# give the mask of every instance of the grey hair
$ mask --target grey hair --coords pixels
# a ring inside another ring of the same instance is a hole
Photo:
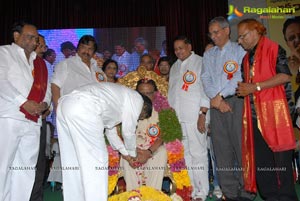
[[[229,27],[230,29],[230,26],[228,20],[221,16],[219,16],[214,18],[209,22],[209,26],[210,26],[215,23],[218,23],[219,24],[221,28],[225,28]]]
[[[140,43],[146,47],[148,46],[146,45],[148,45],[146,40],[144,38],[140,37],[139,37],[135,39],[134,43]]]

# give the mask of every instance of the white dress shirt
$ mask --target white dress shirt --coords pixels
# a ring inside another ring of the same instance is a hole
[[[103,76],[104,74],[101,68],[97,66],[97,64],[96,60],[92,59],[91,60],[91,68],[90,68],[83,62],[82,61],[80,57],[79,57],[77,53],[76,56],[71,57],[64,60],[57,64],[54,71],[51,83],[52,83],[56,85],[60,88],[60,95],[62,96],[71,92],[75,89],[86,84],[92,83],[95,82],[99,82],[98,78],[97,80],[97,75],[98,77],[100,72]]]
[[[29,64],[25,54],[24,49],[12,42],[12,45],[0,46],[0,86],[1,86],[0,93],[0,117],[6,117],[20,120],[29,121],[29,120],[25,118],[25,114],[20,111],[20,106],[26,102],[29,94],[31,90],[34,79],[33,78],[33,62],[36,57],[37,56],[35,52],[32,52],[29,59]],[[50,87],[48,86],[44,100],[49,105],[51,97]]]

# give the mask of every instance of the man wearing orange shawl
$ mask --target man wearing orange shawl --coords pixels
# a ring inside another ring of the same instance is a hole
[[[266,200],[275,200],[294,201],[298,200],[295,190],[293,177],[292,164],[292,154],[295,147],[295,140],[291,118],[284,84],[289,83],[291,74],[287,65],[287,59],[284,50],[276,43],[265,37],[266,29],[261,23],[253,19],[245,19],[238,24],[238,40],[244,49],[248,51],[243,60],[243,73],[244,83],[238,83],[237,94],[244,97],[242,148],[245,189],[252,192],[259,190],[261,197]]]

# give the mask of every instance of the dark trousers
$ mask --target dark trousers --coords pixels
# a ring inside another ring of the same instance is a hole
[[[35,180],[31,195],[30,200],[31,201],[43,201],[43,188],[44,178],[46,170],[46,157],[45,153],[46,143],[46,137],[47,133],[46,120],[44,119],[43,118],[42,123],[40,139],[40,145],[38,158],[36,168],[36,173]]]
[[[236,199],[239,197],[243,197],[251,199],[254,197],[248,193],[244,189],[244,185],[241,166],[242,160],[241,146],[242,126],[242,120],[243,100],[236,97],[232,97],[224,100],[232,107],[233,112],[229,112],[223,113],[216,109],[211,109],[211,138],[214,150],[216,161],[216,169],[219,183],[221,187],[223,194],[228,198]]]
[[[255,149],[256,175],[258,189],[260,194],[262,198],[268,201],[298,201],[295,189],[294,179],[293,177],[292,160],[293,150],[284,151],[280,152],[273,152],[268,146],[258,128],[256,119],[253,119],[253,125]]]

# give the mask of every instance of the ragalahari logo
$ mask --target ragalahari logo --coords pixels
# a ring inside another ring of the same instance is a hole
[[[242,17],[244,14],[242,12],[238,11],[238,9],[234,7],[234,6],[230,4],[229,6],[229,10],[227,14],[229,16],[227,17],[228,21],[229,21],[233,19],[238,17]]]

